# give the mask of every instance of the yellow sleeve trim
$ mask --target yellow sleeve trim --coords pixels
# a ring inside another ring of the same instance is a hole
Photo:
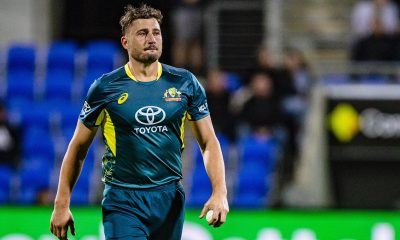
[[[135,81],[138,81],[134,75],[132,73],[129,67],[128,63],[126,63],[124,67],[125,71],[129,78],[130,78]],[[158,64],[158,68],[156,80],[159,80],[160,76],[161,78],[162,72],[162,65],[159,61]]]
[[[104,111],[105,113],[105,109],[103,109],[97,118],[95,124],[95,126],[97,126],[101,125],[102,121],[103,122],[105,114]]]
[[[111,118],[107,110],[104,110],[105,115],[105,119],[103,122],[103,134],[107,144],[114,156],[116,156],[116,137],[115,128]]]
[[[188,119],[189,120],[191,121],[192,120],[192,116],[188,113],[186,114]]]
[[[181,147],[183,150],[184,146],[184,128],[186,117],[186,112],[185,112],[182,118],[182,120],[180,128],[180,137],[182,145],[182,147]]]

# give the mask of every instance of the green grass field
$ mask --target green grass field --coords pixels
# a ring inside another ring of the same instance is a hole
[[[378,240],[382,239],[389,240],[400,240],[400,218],[398,212],[375,211],[237,211],[232,209],[225,225],[218,229],[210,228],[204,219],[198,219],[200,210],[189,209],[186,213],[183,240],[226,240],[231,239],[240,240],[266,240],[273,235],[278,236],[277,240],[288,240],[295,239],[296,234],[314,236],[314,239],[323,240]],[[49,231],[49,220],[52,209],[39,207],[0,207],[0,240],[31,240],[35,239],[42,240],[54,239]],[[73,239],[93,240],[102,239],[101,212],[100,207],[73,207],[72,211],[74,215],[77,234]],[[383,236],[387,238],[378,238]]]

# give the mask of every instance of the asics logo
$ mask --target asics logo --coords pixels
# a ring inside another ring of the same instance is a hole
[[[166,115],[165,111],[162,109],[156,106],[147,106],[140,108],[135,114],[135,119],[140,123],[147,126],[152,125],[154,125],[160,123],[165,119]]]
[[[126,93],[121,94],[120,98],[118,100],[118,104],[122,104],[127,100],[129,95],[127,94],[129,93],[124,92]]]

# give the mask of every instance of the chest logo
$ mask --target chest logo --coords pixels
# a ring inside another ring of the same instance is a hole
[[[124,92],[126,93],[121,94],[120,98],[118,100],[118,104],[122,104],[127,100],[129,95],[127,94],[129,93]]]
[[[169,102],[170,101],[181,101],[181,94],[183,94],[174,87],[167,89],[165,92],[163,97],[165,101]]]
[[[135,114],[135,118],[137,122],[141,123],[141,124],[149,126],[150,125],[154,125],[160,123],[166,118],[166,114],[164,110],[159,107],[155,106],[147,106],[140,108]]]

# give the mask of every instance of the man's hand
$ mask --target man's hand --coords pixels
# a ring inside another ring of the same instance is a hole
[[[68,226],[70,229],[71,234],[75,236],[75,230],[73,217],[71,212],[68,208],[56,209],[56,207],[53,211],[50,222],[50,230],[58,239],[63,240],[68,240],[67,234],[68,230]]]
[[[228,201],[227,200],[226,196],[222,196],[212,195],[208,201],[205,204],[203,208],[199,217],[199,218],[203,218],[207,213],[209,210],[213,210],[213,214],[211,220],[208,222],[210,226],[216,227],[220,227],[223,223],[225,223],[227,215],[229,211]]]

